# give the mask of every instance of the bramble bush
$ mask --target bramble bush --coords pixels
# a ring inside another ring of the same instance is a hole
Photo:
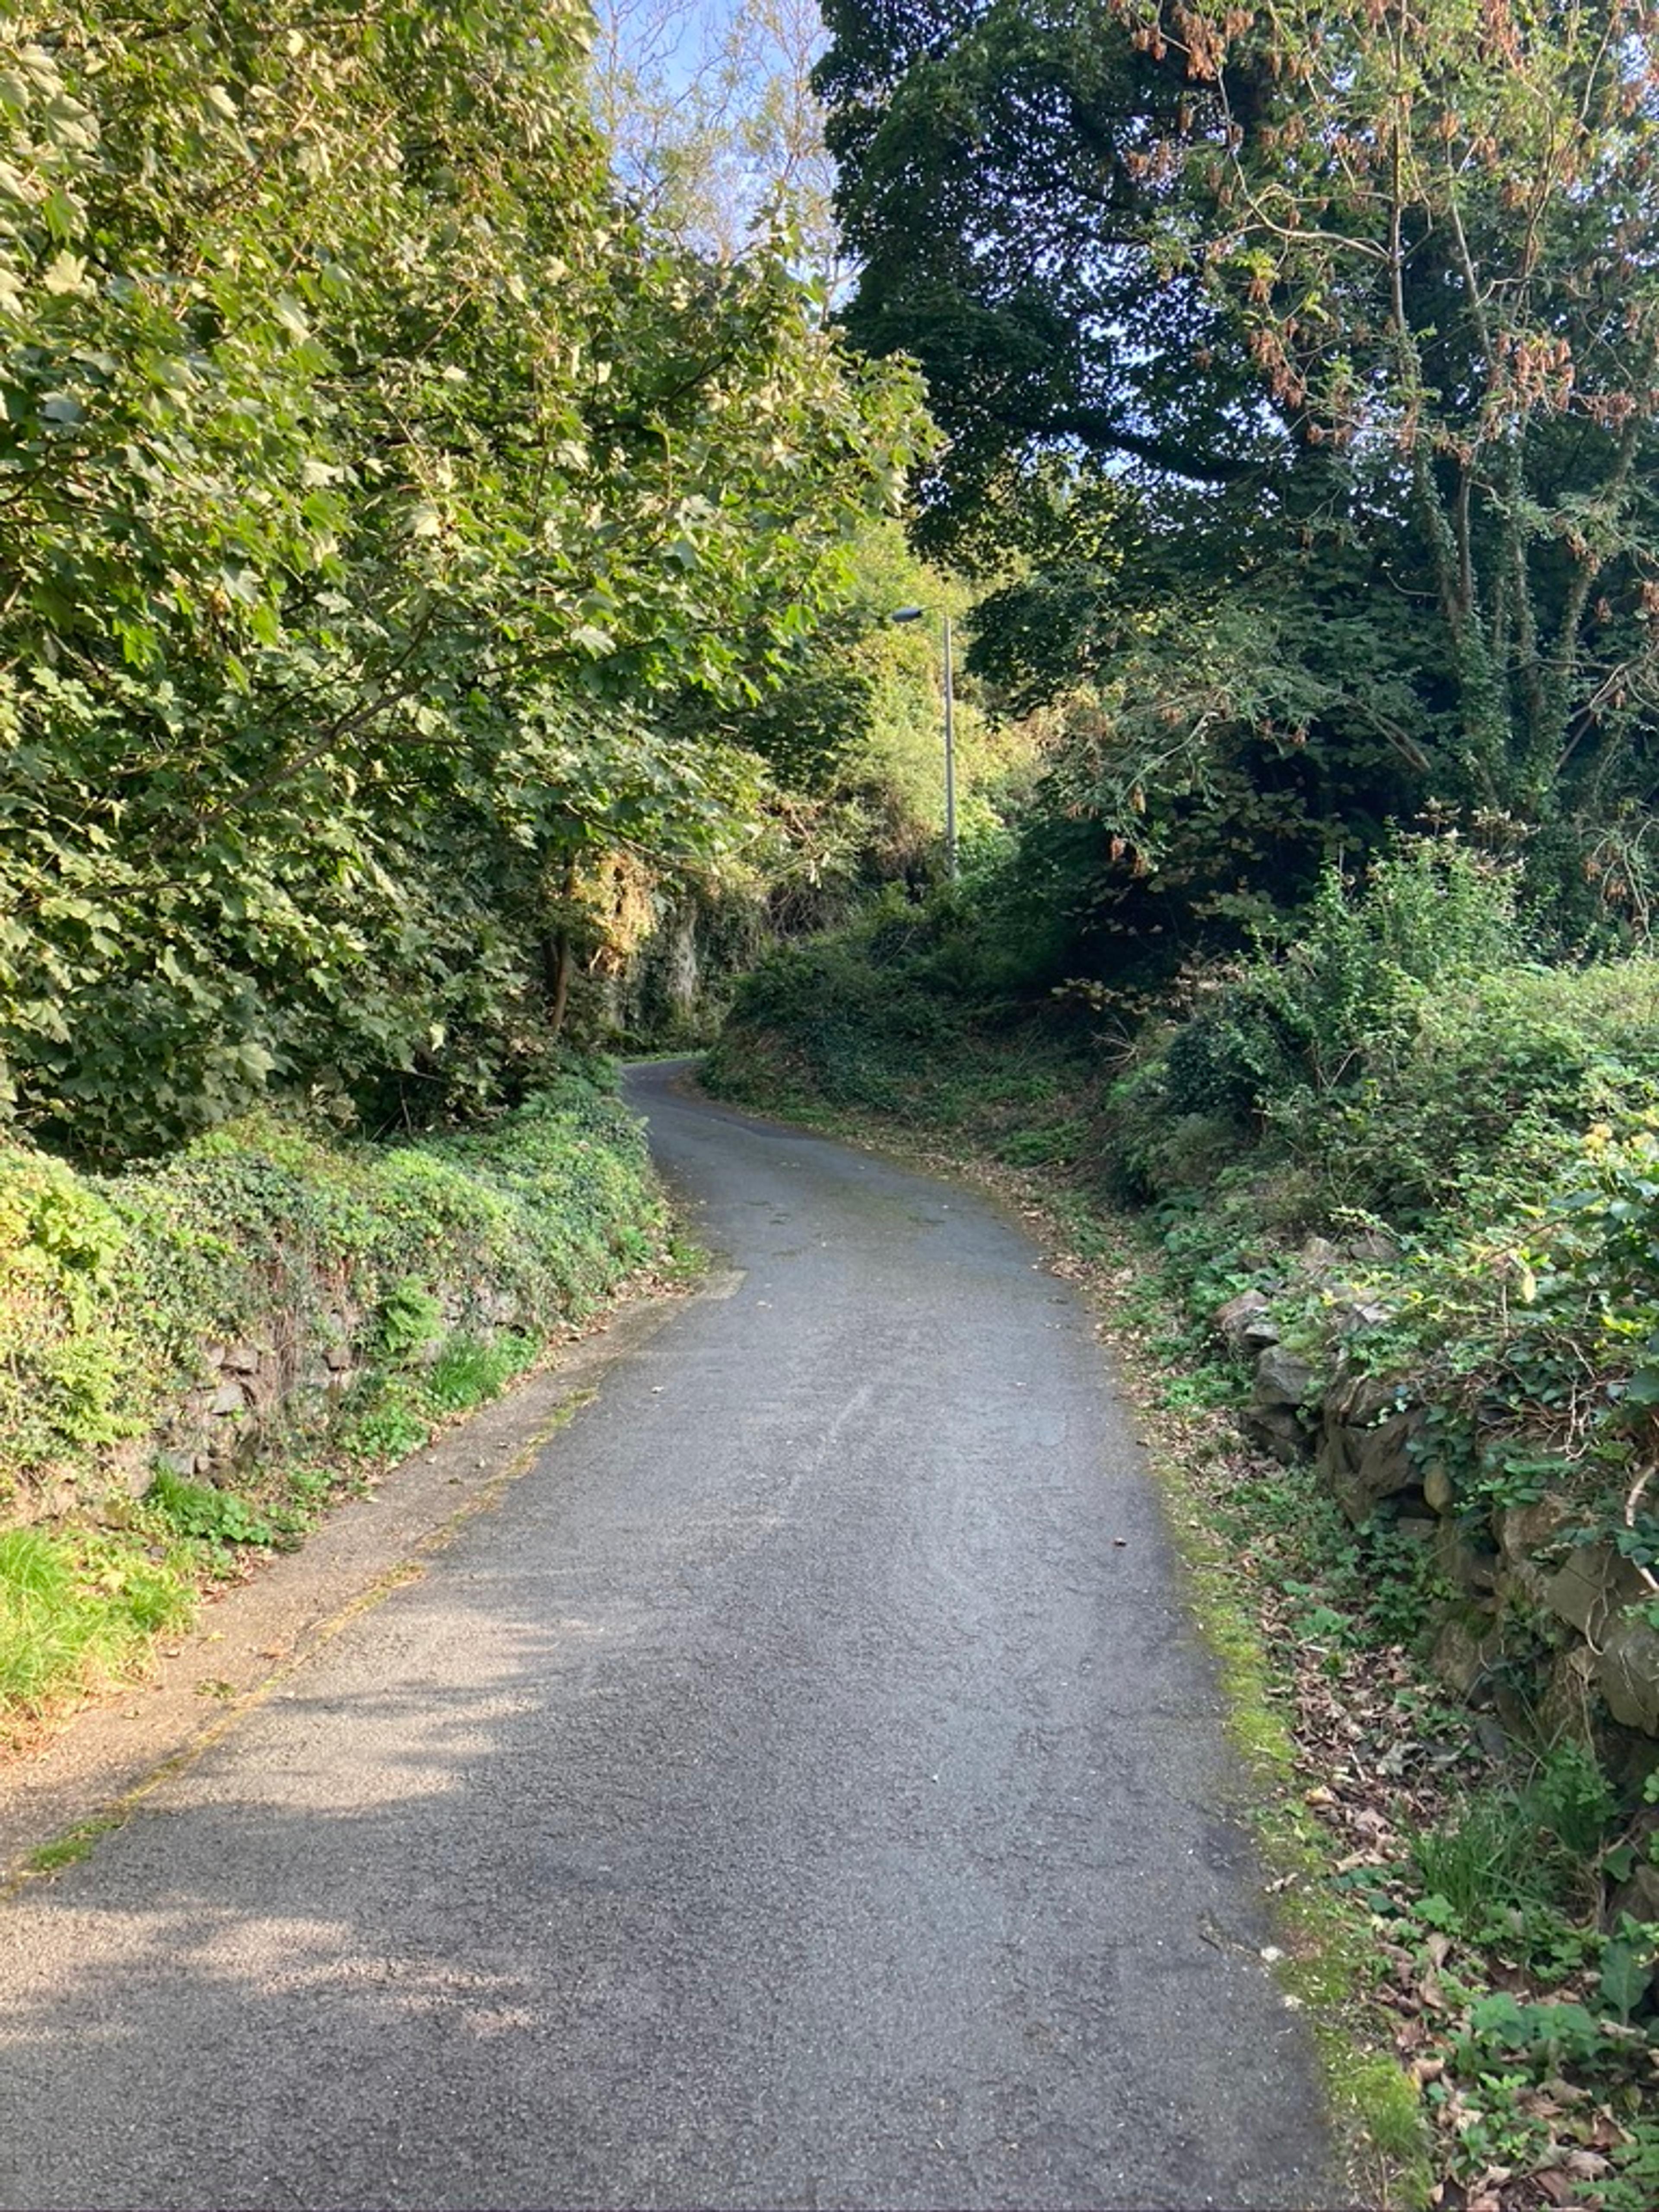
[[[1188,1017],[1144,1034],[1109,1098],[1102,1136],[1125,1164],[1117,1179],[1140,1197],[1191,1184],[1175,1127],[1196,1116],[1210,1128],[1196,1179],[1200,1187],[1229,1162],[1293,1171],[1299,1212],[1310,1224],[1346,1209],[1377,1215],[1396,1228],[1420,1226],[1448,1206],[1467,1210],[1475,1190],[1520,1196],[1547,1178],[1592,1123],[1659,1104],[1659,965],[1643,953],[1577,966],[1547,965],[1534,957],[1519,915],[1517,872],[1443,834],[1401,837],[1355,886],[1328,869],[1306,914],[1261,935],[1250,957],[1194,980]]]
[[[1300,1091],[1328,1092],[1355,1079],[1379,1050],[1413,1034],[1425,995],[1514,964],[1526,954],[1517,918],[1518,883],[1514,871],[1443,834],[1402,836],[1352,885],[1336,866],[1325,869],[1307,908],[1257,929],[1255,955],[1224,971],[1170,1040],[1166,1055],[1171,1103],[1177,1112],[1229,1109],[1244,1115],[1266,1113],[1278,1098]]]

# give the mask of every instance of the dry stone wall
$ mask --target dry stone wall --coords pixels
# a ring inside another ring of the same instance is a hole
[[[1386,1507],[1397,1533],[1428,1546],[1449,1592],[1433,1654],[1437,1672],[1461,1698],[1493,1709],[1504,1725],[1591,1723],[1643,1738],[1642,1757],[1659,1734],[1659,1635],[1631,1609],[1655,1593],[1639,1571],[1607,1541],[1572,1541],[1573,1509],[1557,1497],[1531,1505],[1470,1507],[1431,1452],[1428,1409],[1408,1378],[1386,1379],[1364,1372],[1340,1350],[1328,1375],[1280,1342],[1269,1298],[1252,1291],[1227,1303],[1212,1316],[1217,1332],[1253,1370],[1252,1390],[1240,1422],[1250,1440],[1285,1462],[1311,1457],[1349,1520],[1358,1527]],[[1383,1317],[1380,1310],[1355,1305],[1336,1314],[1338,1343]]]
[[[88,1461],[46,1473],[18,1486],[5,1500],[6,1525],[38,1522],[99,1509],[112,1498],[143,1496],[160,1471],[220,1487],[234,1486],[275,1438],[324,1433],[354,1385],[388,1364],[379,1342],[379,1320],[335,1288],[310,1303],[270,1314],[253,1334],[201,1343],[194,1371],[161,1395],[152,1425],[141,1436],[123,1437]],[[431,1364],[454,1334],[481,1340],[521,1322],[519,1301],[495,1285],[441,1286],[434,1301],[433,1334],[405,1356],[415,1367]]]

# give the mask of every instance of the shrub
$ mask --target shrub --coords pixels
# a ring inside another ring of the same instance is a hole
[[[1517,1199],[1531,1194],[1597,1121],[1642,1112],[1659,1103],[1659,963],[1642,955],[1581,969],[1513,967],[1431,990],[1416,987],[1402,1000],[1393,1031],[1373,1046],[1364,1077],[1334,1098],[1305,1086],[1275,1103],[1269,1117],[1292,1157],[1326,1163],[1331,1201],[1414,1222],[1483,1186],[1480,1211],[1489,1213],[1504,1188]]]
[[[1139,1196],[1169,1189],[1166,1118],[1224,1117],[1267,1163],[1288,1160],[1306,1173],[1316,1212],[1360,1211],[1413,1226],[1454,1203],[1483,1212],[1537,1186],[1595,1122],[1659,1105],[1659,963],[1640,954],[1579,967],[1546,967],[1527,957],[1511,874],[1446,837],[1404,839],[1352,890],[1331,870],[1295,933],[1261,941],[1250,960],[1199,982],[1190,1017],[1140,1048],[1130,1078],[1113,1092],[1107,1129],[1129,1164],[1119,1182]],[[1241,1148],[1218,1146],[1218,1164]]]
[[[1421,1007],[1435,993],[1516,962],[1525,952],[1516,919],[1517,879],[1514,872],[1472,851],[1451,836],[1401,836],[1354,886],[1334,867],[1326,869],[1306,909],[1258,933],[1255,953],[1204,991],[1191,1018],[1171,1040],[1167,1056],[1171,1097],[1178,1112],[1230,1111],[1246,1120],[1308,1090],[1321,1094],[1358,1081],[1378,1054],[1415,1035]]]

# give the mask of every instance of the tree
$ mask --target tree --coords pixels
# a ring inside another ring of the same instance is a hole
[[[1035,506],[1062,531],[1080,501],[1121,503],[1124,487],[1221,486],[1257,477],[1276,455],[1254,405],[1255,381],[1224,343],[1218,313],[1198,272],[1154,268],[1148,250],[1168,188],[1158,150],[1182,131],[1195,95],[1178,66],[1137,45],[1097,0],[826,0],[832,44],[817,75],[830,145],[840,167],[839,214],[861,272],[847,319],[855,340],[878,354],[905,349],[919,360],[951,448],[923,489],[922,541],[997,567],[1004,543],[1030,541]]]
[[[302,0],[228,3],[189,20],[136,4],[13,20],[0,93],[0,475],[9,526],[0,549],[0,1049],[21,1113],[46,1134],[98,1153],[169,1141],[280,1082],[325,1085],[372,1105],[483,1102],[532,1060],[561,987],[552,962],[572,868],[606,848],[687,866],[753,831],[757,770],[718,726],[780,679],[799,635],[837,591],[849,532],[897,497],[918,421],[909,380],[850,361],[774,243],[721,267],[699,260],[617,205],[586,106],[584,13],[573,1],[501,0],[456,12],[378,0],[319,38]]]
[[[1499,1],[1237,9],[1085,0],[892,6],[837,0],[836,43],[823,71],[851,239],[872,257],[851,325],[872,343],[916,344],[951,446],[932,526],[959,538],[1039,491],[1036,573],[983,611],[981,661],[1025,688],[1092,685],[1093,781],[1074,773],[1069,798],[1144,866],[1154,790],[1199,796],[1219,762],[1256,757],[1270,786],[1291,776],[1317,843],[1373,836],[1383,816],[1438,800],[1527,845],[1537,890],[1568,901],[1588,873],[1632,911],[1645,908],[1655,774],[1656,201],[1653,11],[1618,3],[1521,16]]]
[[[1243,33],[1242,72],[1255,95],[1248,125],[1233,118],[1234,33],[1220,10],[1195,9],[1175,25],[1155,9],[1122,9],[1138,40],[1168,47],[1218,108],[1223,157],[1188,146],[1188,202],[1156,252],[1171,265],[1207,267],[1213,291],[1231,301],[1273,399],[1299,440],[1339,455],[1352,506],[1387,517],[1395,585],[1431,592],[1444,699],[1438,732],[1452,795],[1545,829],[1577,815],[1592,835],[1621,799],[1650,805],[1659,678],[1652,625],[1659,607],[1659,553],[1651,483],[1659,408],[1659,197],[1653,170],[1659,78],[1652,9],[1615,3],[1524,15],[1506,5],[1435,0],[1426,7],[1280,9]]]
[[[744,252],[758,223],[782,217],[799,264],[831,299],[845,273],[832,204],[834,179],[811,74],[823,46],[823,25],[813,0],[605,0],[599,9],[591,72],[598,114],[623,185],[659,225],[701,253],[729,262]]]

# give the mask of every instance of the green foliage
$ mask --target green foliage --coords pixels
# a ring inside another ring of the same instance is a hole
[[[426,1442],[431,1431],[432,1418],[422,1402],[418,1382],[395,1377],[371,1385],[357,1395],[353,1413],[344,1425],[342,1439],[345,1449],[356,1459],[375,1465],[387,1465],[406,1457]]]
[[[0,1723],[40,1712],[52,1697],[88,1687],[133,1668],[140,1660],[148,1634],[184,1625],[191,1607],[188,1585],[165,1562],[157,1564],[143,1547],[115,1540],[22,1527],[0,1531]]]
[[[1261,446],[1263,430],[1229,405],[1247,379],[1218,349],[1218,317],[1184,269],[1160,289],[1149,264],[1122,249],[1142,237],[1157,190],[1124,156],[1174,128],[1187,99],[1180,76],[1123,36],[1107,6],[1014,4],[1014,0],[950,8],[829,0],[823,13],[833,43],[815,81],[828,111],[826,136],[841,172],[836,205],[861,276],[848,313],[858,341],[878,351],[905,350],[921,361],[952,447],[921,489],[923,532],[976,552],[1036,529],[1081,477],[1089,505],[1127,504],[1121,477],[1136,464],[1214,482]]]
[[[0,1727],[142,1662],[146,1638],[187,1620],[198,1582],[236,1573],[239,1551],[292,1545],[347,1468],[370,1474],[425,1442],[434,1428],[494,1395],[532,1360],[551,1328],[585,1312],[655,1251],[662,1216],[640,1127],[615,1097],[608,1066],[568,1059],[549,1091],[485,1127],[386,1149],[347,1143],[266,1114],[220,1127],[166,1163],[105,1178],[85,1178],[13,1139],[0,1149],[0,1309],[8,1317],[8,1358],[0,1369],[0,1460],[21,1489],[72,1474],[87,1508],[103,1496],[106,1525],[0,1532]],[[262,1388],[290,1395],[237,1425],[236,1451],[204,1482],[161,1463],[137,1506],[125,1499],[126,1452],[187,1416],[191,1387],[219,1379],[206,1348],[242,1342],[263,1352]],[[341,1403],[307,1385],[329,1349],[344,1348],[357,1372]]]
[[[1629,1129],[1616,1140],[1605,1123],[1588,1132],[1577,1173],[1569,1175],[1541,1223],[1530,1266],[1533,1297],[1544,1316],[1568,1315],[1595,1331],[1602,1364],[1632,1367],[1618,1389],[1621,1414],[1639,1426],[1648,1422],[1659,1399],[1659,1134],[1650,1116],[1646,1125]],[[1632,1529],[1620,1547],[1643,1567],[1652,1564],[1655,1553]]]
[[[970,884],[957,894],[941,890],[925,907],[890,895],[848,932],[775,949],[740,987],[724,1030],[707,1061],[707,1080],[730,1096],[762,1100],[779,1095],[977,1131],[994,1145],[1058,1156],[1075,1149],[1079,1134],[1064,1091],[1079,1073],[1075,1040],[1064,1017],[1023,1006],[1003,991],[1022,955]]]
[[[1516,884],[1512,874],[1449,836],[1403,838],[1367,867],[1362,895],[1353,897],[1336,871],[1326,871],[1309,906],[1286,931],[1282,958],[1273,972],[1286,1024],[1296,1033],[1313,1080],[1321,1085],[1340,1081],[1346,1065],[1401,1028],[1409,1030],[1423,998],[1514,963],[1517,951]]]
[[[446,1343],[424,1376],[424,1395],[428,1403],[441,1414],[459,1414],[497,1395],[534,1358],[536,1347],[529,1338],[504,1331],[492,1339],[453,1338]]]
[[[1165,1057],[1170,1103],[1177,1112],[1226,1109],[1258,1114],[1282,1098],[1293,1115],[1306,1111],[1305,1091],[1328,1092],[1415,1040],[1424,1015],[1454,986],[1477,983],[1493,969],[1514,965],[1520,951],[1515,876],[1450,836],[1404,836],[1369,865],[1358,890],[1334,867],[1322,872],[1310,902],[1294,916],[1258,931],[1255,955],[1237,974],[1211,990],[1193,1018],[1171,1039]]]
[[[763,781],[737,728],[842,589],[846,536],[894,501],[921,422],[908,376],[861,368],[830,336],[780,235],[717,264],[674,246],[617,204],[587,112],[586,10],[574,0],[501,0],[430,14],[379,0],[319,33],[301,0],[179,15],[141,4],[10,13],[0,99],[0,450],[9,518],[0,568],[0,1098],[53,1146],[105,1163],[174,1146],[280,1089],[403,1127],[521,1097],[546,1072],[546,1034],[562,1018],[568,883],[623,853],[665,878],[707,870],[754,835]]]
[[[1169,1118],[1200,1114],[1228,1119],[1263,1158],[1293,1164],[1308,1213],[1326,1221],[1345,1208],[1410,1226],[1480,1192],[1483,1209],[1520,1204],[1601,1118],[1644,1111],[1659,1086],[1659,980],[1644,956],[1553,969],[1531,960],[1517,909],[1517,876],[1445,836],[1398,840],[1354,890],[1328,871],[1305,915],[1258,933],[1255,954],[1230,969],[1200,976],[1185,1021],[1143,1040],[1114,1097],[1112,1120],[1127,1157],[1143,1162],[1143,1190],[1168,1180]]]
[[[415,1281],[403,1279],[391,1285],[381,1302],[378,1317],[380,1347],[394,1361],[404,1360],[442,1334],[443,1320],[441,1304]]]
[[[1046,732],[1037,721],[988,715],[981,685],[967,672],[969,589],[915,558],[895,522],[864,529],[850,548],[848,584],[842,609],[800,646],[775,694],[741,719],[743,740],[763,756],[783,789],[774,808],[771,845],[753,856],[775,928],[785,937],[847,924],[885,887],[902,881],[914,896],[945,879],[942,622],[953,620],[954,754],[958,850],[963,866],[975,875],[1008,838],[1038,771]],[[926,619],[896,624],[896,610],[920,606]]]
[[[273,1543],[278,1532],[272,1522],[236,1492],[183,1479],[166,1470],[157,1472],[145,1500],[164,1523],[179,1535],[216,1545],[264,1546]]]
[[[1444,1906],[1431,1923],[1453,1928],[1468,1937],[1540,1953],[1532,1962],[1545,1966],[1560,1948],[1573,1916],[1582,1919],[1596,1899],[1596,1856],[1618,1808],[1615,1795],[1595,1760],[1580,1745],[1566,1741],[1542,1753],[1533,1773],[1519,1785],[1499,1784],[1465,1796],[1437,1827],[1412,1838],[1411,1858],[1429,1900]],[[1580,1947],[1567,1941],[1568,1960],[1576,1964]]]
[[[426,1443],[434,1428],[495,1396],[535,1358],[538,1347],[532,1338],[505,1329],[488,1337],[454,1334],[444,1340],[429,1360],[413,1368],[374,1374],[357,1385],[344,1409],[338,1442],[350,1457],[375,1468],[398,1461]]]
[[[93,1474],[125,1440],[142,1436],[198,1377],[204,1344],[288,1345],[290,1382],[360,1315],[356,1358],[396,1368],[443,1339],[496,1340],[509,1368],[522,1342],[588,1309],[625,1273],[650,1256],[660,1213],[639,1128],[611,1092],[605,1066],[571,1061],[545,1092],[484,1127],[378,1150],[263,1115],[220,1128],[166,1163],[101,1179],[86,1178],[14,1141],[0,1156],[0,1310],[6,1316],[9,1357],[0,1372],[0,1456],[15,1482],[31,1483],[70,1468]]]
[[[1490,1216],[1498,1189],[1524,1201],[1589,1128],[1607,1117],[1640,1115],[1655,1097],[1659,1078],[1655,1018],[1659,1011],[1659,974],[1645,955],[1577,970],[1512,968],[1413,999],[1410,1029],[1384,1037],[1360,1065],[1353,1090],[1323,1111],[1315,1102],[1286,1097],[1273,1115],[1303,1159],[1321,1139],[1342,1148],[1332,1177],[1334,1200],[1407,1221],[1435,1211],[1484,1182],[1489,1194],[1474,1202]]]
[[[1643,0],[1567,11],[1493,30],[1462,0],[1419,8],[1409,26],[1359,3],[1257,10],[1153,0],[829,0],[830,50],[817,78],[841,173],[837,206],[861,269],[848,320],[861,343],[920,359],[947,444],[922,479],[917,540],[988,575],[974,665],[1012,705],[1055,710],[1061,745],[1028,865],[1058,868],[1075,927],[1069,972],[1111,981],[1126,952],[1230,949],[1251,912],[1297,902],[1324,854],[1377,850],[1388,829],[1438,803],[1520,844],[1535,905],[1566,941],[1645,926],[1653,910],[1656,527],[1649,489],[1659,429],[1650,362],[1659,334],[1652,160],[1652,24]]]

